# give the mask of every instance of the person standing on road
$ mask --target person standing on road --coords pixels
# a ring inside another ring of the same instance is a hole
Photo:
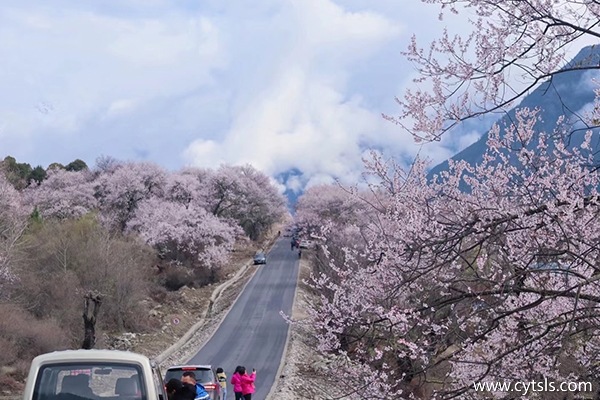
[[[221,387],[222,396],[220,397],[224,400],[227,398],[227,377],[223,370],[224,369],[219,367],[218,369],[217,367],[216,373],[217,379]]]
[[[210,400],[210,396],[202,384],[197,383],[195,373],[191,371],[185,371],[182,376],[182,380],[181,380],[183,384],[188,384],[194,386],[196,390],[196,395],[195,400]]]
[[[235,395],[235,400],[242,400],[244,399],[242,389],[242,382],[241,378],[242,374],[241,375],[242,368],[245,374],[245,368],[241,366],[237,366],[234,373],[231,378],[230,382],[233,386],[233,390]]]
[[[255,383],[254,385],[256,374],[256,370],[254,369],[252,370],[252,374],[248,375],[245,368],[243,366],[240,371],[241,373],[241,383],[243,398],[245,400],[251,400],[252,395],[255,391]]]

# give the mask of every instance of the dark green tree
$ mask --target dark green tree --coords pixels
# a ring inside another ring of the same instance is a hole
[[[54,162],[55,163],[51,163],[46,170],[47,171],[53,170],[56,169],[65,169],[65,167],[64,165],[60,163]]]
[[[37,165],[31,172],[28,179],[31,184],[31,181],[35,181],[38,185],[45,179],[46,179],[47,173],[45,169],[41,166]]]
[[[16,164],[16,160],[14,157],[10,156],[6,156],[3,161],[3,165],[8,169],[14,168],[14,167]]]
[[[66,165],[65,169],[68,171],[80,171],[88,168],[87,164],[82,160],[81,159],[77,159]]]
[[[25,188],[28,184],[29,178],[32,171],[30,164],[26,163],[17,163],[16,159],[11,156],[7,156],[2,162],[2,167],[4,170],[8,181],[17,189],[21,189]]]
[[[21,179],[23,179],[27,180],[33,170],[30,164],[28,163],[17,163],[16,166],[16,171],[15,171]]]

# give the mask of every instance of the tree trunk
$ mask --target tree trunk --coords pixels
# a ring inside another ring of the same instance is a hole
[[[97,317],[102,300],[100,294],[94,292],[90,292],[85,295],[83,316],[84,326],[84,339],[82,345],[82,349],[92,349],[96,343],[95,328]]]

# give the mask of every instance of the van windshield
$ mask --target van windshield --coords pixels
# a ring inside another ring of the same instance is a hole
[[[91,363],[65,363],[45,365],[40,368],[34,388],[33,400],[143,400],[147,398],[141,378],[142,374],[141,367],[135,364],[107,363]]]
[[[203,384],[207,383],[211,383],[215,381],[214,376],[212,369],[208,368],[184,368],[186,369],[178,368],[172,368],[166,371],[165,382],[168,382],[170,379],[175,378],[181,380],[182,378],[183,372],[190,370],[195,374],[197,382]]]

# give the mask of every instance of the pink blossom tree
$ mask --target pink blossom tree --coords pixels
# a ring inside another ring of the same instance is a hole
[[[483,163],[473,167],[464,162],[450,162],[450,169],[432,180],[427,178],[427,164],[419,160],[408,170],[390,166],[377,157],[367,164],[368,172],[380,178],[381,184],[373,192],[385,207],[364,231],[368,242],[363,248],[346,248],[342,265],[334,260],[328,272],[314,277],[314,285],[322,295],[311,311],[310,325],[317,328],[320,351],[337,356],[331,371],[355,382],[351,390],[389,398],[482,398],[473,388],[473,383],[482,381],[591,380],[598,372],[600,314],[596,312],[600,303],[600,285],[597,280],[600,255],[600,178],[594,165],[590,131],[581,146],[570,148],[564,131],[536,132],[533,128],[539,111],[522,109],[513,124],[492,129]],[[373,384],[369,371],[381,378]],[[507,393],[487,393],[501,398]],[[530,393],[529,398],[548,394]]]
[[[249,165],[244,166],[222,166],[211,175],[209,186],[210,211],[216,216],[235,219],[253,241],[257,239],[274,223],[280,220],[286,211],[284,197],[271,182],[268,176]]]
[[[209,213],[204,209],[193,204],[185,204],[153,197],[140,202],[132,219],[128,221],[127,230],[137,232],[149,244],[157,249],[161,258],[171,261],[178,265],[186,265],[194,268],[217,269],[228,260],[230,251],[234,245],[236,236],[243,232],[237,225],[228,223]]]
[[[46,218],[50,217],[62,219],[67,218],[77,218],[97,208],[98,204],[97,200],[94,196],[94,189],[93,176],[88,170],[74,171],[68,171],[63,169],[53,168],[48,171],[47,178],[38,185],[33,185],[27,188],[22,192],[26,203],[31,209],[37,208],[41,216]]]
[[[95,196],[98,200],[104,222],[112,228],[124,231],[128,223],[133,217],[140,202],[157,196],[163,197],[168,175],[164,169],[154,164],[145,162],[141,163],[128,162],[116,166],[106,173],[102,173],[95,182]]]
[[[415,80],[420,88],[407,90],[403,98],[397,99],[401,110],[398,116],[388,118],[406,128],[419,140],[437,140],[447,131],[462,121],[492,112],[505,112],[539,83],[568,71],[585,69],[596,70],[600,68],[598,57],[572,65],[566,64],[566,53],[584,39],[596,41],[600,38],[600,8],[596,1],[562,0],[555,1],[537,0],[526,1],[436,0],[423,0],[424,3],[439,4],[441,24],[448,13],[451,19],[463,14],[471,16],[468,21],[472,28],[471,33],[464,35],[453,35],[446,29],[441,37],[425,48],[419,45],[418,38],[414,35],[406,54],[420,72]],[[595,108],[595,116],[590,115],[582,119],[590,126],[598,125],[600,109]]]
[[[309,237],[328,250],[324,253],[317,251],[315,261],[315,270],[326,272],[329,268],[329,263],[343,264],[348,255],[345,249],[350,248],[359,248],[364,249],[368,243],[367,232],[371,227],[372,218],[377,216],[377,207],[371,202],[374,198],[371,192],[354,188],[347,189],[338,184],[331,185],[319,185],[308,188],[298,200],[296,207],[295,223],[301,230],[301,235]]]
[[[197,168],[185,168],[180,171],[175,173],[169,174],[165,192],[165,199],[182,204],[187,207],[194,206],[198,206],[203,208],[209,210],[211,202],[209,198],[210,194],[210,181],[211,171]]]
[[[105,173],[112,173],[121,166],[123,162],[113,157],[105,155],[100,155],[102,156],[97,157],[95,161],[94,171],[96,174]]]
[[[353,196],[353,191],[345,188],[339,185],[317,185],[307,189],[299,199],[296,205],[297,212],[295,218],[296,223],[308,232],[308,234],[318,234],[324,220],[333,223],[339,227],[346,225],[358,223],[361,210],[365,209],[365,203],[361,201],[357,196]]]
[[[21,197],[19,193],[7,179],[3,171],[0,169],[0,299],[6,294],[5,285],[13,281],[17,278],[12,267],[12,263],[16,253],[18,244],[27,226],[25,209],[21,202]]]

